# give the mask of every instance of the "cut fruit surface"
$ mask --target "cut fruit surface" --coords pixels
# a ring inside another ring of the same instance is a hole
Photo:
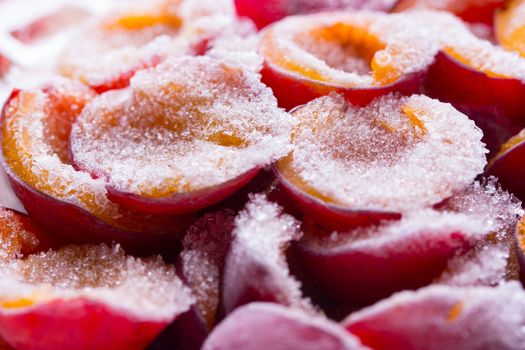
[[[262,28],[271,23],[288,16],[330,10],[354,10],[361,9],[381,11],[388,11],[395,4],[396,0],[323,0],[235,0],[235,6],[239,16],[250,18],[255,23],[258,28]]]
[[[233,211],[226,210],[208,214],[198,220],[190,228],[183,241],[183,250],[180,255],[179,262],[183,279],[192,290],[200,313],[206,322],[208,329],[212,329],[218,317],[221,292],[221,283],[226,256],[229,250],[232,238],[232,232],[235,226],[234,221],[235,215]]]
[[[15,192],[33,218],[50,233],[68,241],[81,242],[118,240],[136,248],[144,248],[149,244],[163,244],[177,239],[191,220],[191,217],[164,217],[141,215],[121,208],[108,200],[104,182],[93,178],[87,173],[75,170],[69,163],[67,147],[71,125],[86,104],[93,96],[93,92],[83,85],[72,81],[60,80],[41,90],[15,91],[5,106],[2,118],[2,155],[5,169]]]
[[[278,108],[271,91],[261,83],[257,75],[219,60],[203,56],[179,58],[167,61],[154,69],[142,72],[133,78],[129,89],[106,93],[95,99],[83,110],[72,129],[70,147],[75,166],[107,181],[111,200],[139,211],[157,213],[180,213],[194,211],[222,200],[249,182],[261,167],[286,154],[293,122],[290,116]]]
[[[495,27],[496,37],[499,44],[507,50],[518,52],[521,56],[525,56],[525,1],[519,0],[511,0],[505,9],[497,13]]]
[[[355,104],[364,105],[375,97],[394,91],[410,94],[418,91],[424,72],[438,50],[437,41],[432,40],[433,35],[425,21],[436,22],[435,18],[440,18],[440,14],[428,13],[390,15],[367,12],[334,12],[310,15],[289,17],[271,26],[263,32],[259,50],[265,60],[262,72],[264,82],[272,88],[282,107],[291,108],[333,91],[344,93],[348,100]],[[409,29],[418,27],[417,31]]]
[[[45,235],[39,227],[27,216],[10,209],[0,207],[0,261],[10,259],[19,258],[25,255],[48,249],[50,243],[46,240]]]
[[[524,331],[525,293],[519,284],[514,282],[497,287],[482,287],[462,288],[443,286],[432,286],[413,292],[403,292],[349,316],[342,324],[353,334],[360,338],[363,344],[375,349],[517,349],[525,347],[525,335]]]
[[[73,349],[142,349],[176,317],[187,310],[193,301],[189,291],[176,276],[174,268],[165,264],[160,257],[142,260],[126,256],[118,246],[101,246],[70,246],[2,264],[0,288],[0,334],[9,344],[18,349],[57,349],[63,347]]]
[[[510,191],[523,201],[525,198],[525,187],[522,180],[525,173],[522,166],[525,155],[525,130],[522,130],[516,135],[512,137],[503,144],[497,154],[491,159],[487,168],[486,173],[497,177],[504,188]]]
[[[391,95],[379,98],[362,108],[350,105],[340,95],[330,95],[315,100],[293,111],[298,122],[293,135],[293,149],[289,156],[278,161],[275,167],[284,187],[297,201],[305,213],[329,227],[362,226],[383,219],[396,219],[404,211],[431,206],[464,189],[482,170],[486,163],[484,146],[481,142],[481,131],[465,116],[448,105],[424,96],[414,95],[409,98]]]
[[[223,304],[226,315],[239,306],[256,301],[266,301],[279,303],[290,307],[302,309],[311,312],[313,308],[309,301],[303,298],[300,284],[290,273],[286,260],[285,251],[291,242],[300,238],[299,223],[293,217],[281,213],[282,209],[276,204],[269,201],[261,194],[253,196],[243,211],[236,217],[232,243],[226,261],[223,284]]]
[[[235,311],[221,323],[214,330],[203,346],[203,350],[220,350],[241,349],[250,350],[269,349],[290,350],[294,349],[313,350],[321,349],[326,350],[348,350],[369,349],[359,343],[355,336],[345,332],[336,324],[326,319],[319,317],[313,317],[308,314],[279,305],[270,303],[253,303],[242,307]]]

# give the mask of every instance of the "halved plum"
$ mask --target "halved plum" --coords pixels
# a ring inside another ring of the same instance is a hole
[[[11,260],[0,267],[0,336],[15,349],[127,349],[142,349],[173,320],[182,313],[188,310],[193,300],[190,292],[176,276],[174,267],[165,264],[160,257],[141,259],[126,256],[120,246],[70,246],[54,251],[32,255],[20,260]]]
[[[223,270],[232,239],[232,232],[235,227],[234,221],[235,213],[229,209],[218,212],[206,214],[192,225],[183,240],[183,249],[179,257],[178,264],[183,281],[191,288],[196,299],[196,305],[210,331],[220,317],[219,305],[220,305]]]
[[[256,25],[260,29],[287,16],[330,10],[354,10],[361,9],[381,11],[389,11],[397,0],[335,0],[337,1],[326,0],[235,0],[235,6],[239,16],[250,18]]]
[[[497,154],[490,160],[486,169],[486,173],[497,177],[504,188],[516,195],[520,200],[525,200],[525,184],[522,182],[525,175],[525,171],[522,166],[525,158],[525,129],[524,129],[504,143]]]
[[[350,303],[361,304],[376,301],[400,290],[416,288],[426,285],[441,274],[448,267],[454,269],[455,265],[449,265],[449,260],[475,246],[480,250],[497,245],[505,259],[505,264],[515,264],[510,255],[514,247],[512,240],[512,233],[519,216],[523,214],[520,204],[513,196],[501,190],[490,182],[484,186],[478,183],[473,184],[469,189],[447,201],[446,207],[440,211],[429,209],[409,213],[405,215],[401,221],[383,224],[379,226],[358,229],[348,232],[325,232],[312,224],[304,226],[305,236],[299,243],[294,245],[294,252],[308,279],[320,295],[327,296],[340,303]],[[474,270],[480,275],[486,271]]]
[[[309,301],[303,297],[300,284],[290,273],[286,260],[285,251],[292,241],[296,240],[300,237],[299,222],[290,216],[280,213],[282,209],[276,204],[268,201],[263,194],[254,195],[243,211],[236,217],[232,244],[227,256],[224,272],[222,301],[225,313],[228,314],[238,307],[251,302],[260,301],[274,302],[287,306],[312,312],[313,308]]]
[[[156,0],[145,3],[128,1],[118,5],[111,14],[82,28],[65,50],[58,65],[59,72],[65,76],[86,83],[99,93],[109,90],[127,87],[131,78],[140,70],[155,66],[169,57],[188,55],[201,55],[206,51],[211,41],[222,35],[224,31],[237,29],[238,24],[234,18],[192,8],[189,0]]]
[[[431,206],[466,188],[481,171],[486,163],[484,146],[481,142],[481,131],[467,117],[448,105],[421,95],[406,97],[389,95],[378,98],[365,107],[354,106],[345,101],[343,96],[334,94],[319,98],[293,111],[292,115],[298,119],[298,124],[294,129],[291,154],[275,163],[275,171],[283,187],[294,199],[305,215],[329,228],[342,229],[368,225],[387,219],[399,219],[403,212]]]
[[[510,0],[506,8],[500,11],[496,15],[495,30],[497,42],[507,50],[518,52],[521,56],[525,57],[525,1],[519,0]]]
[[[229,196],[249,182],[258,172],[260,168],[285,155],[288,150],[293,119],[279,108],[270,90],[261,83],[257,74],[213,58],[202,56],[175,58],[167,61],[150,70],[141,72],[132,79],[130,88],[106,93],[93,100],[82,112],[73,126],[70,142],[71,155],[76,167],[106,180],[110,200],[128,208],[147,213],[187,213],[209,206]]]
[[[497,287],[477,287],[463,288],[443,286],[432,286],[413,292],[402,292],[349,316],[342,324],[346,329],[359,338],[363,344],[378,350],[387,349],[391,350],[434,349],[520,349],[525,347],[525,338],[523,331],[525,324],[525,294],[521,286],[514,281]]]
[[[370,349],[362,345],[356,337],[346,332],[336,324],[322,317],[313,317],[298,310],[290,309],[277,304],[256,302],[246,305],[236,310],[217,326],[203,345],[203,350],[231,350],[236,349],[253,350],[268,349],[291,350],[299,349],[306,350],[361,350]]]
[[[33,222],[33,220],[26,215],[10,209],[0,207],[0,261],[17,258],[49,249],[52,243],[47,239],[46,235],[39,226]]]
[[[484,140],[491,151],[496,151],[504,141],[521,129],[525,120],[525,108],[521,98],[525,93],[525,59],[483,40],[478,39],[465,28],[458,28],[445,33],[442,38],[442,48],[429,70],[425,84],[426,93],[430,96],[452,104],[458,109],[470,116],[485,133]]]
[[[10,60],[6,57],[0,53],[0,78],[1,78],[8,73],[7,72],[10,70],[12,64]]]
[[[472,23],[482,23],[488,25],[493,25],[495,15],[498,9],[502,8],[508,0],[448,0],[444,1],[424,0],[399,0],[392,11],[397,12],[415,9],[430,9],[450,12],[456,15],[465,21]]]
[[[431,39],[426,22],[440,20],[440,15],[435,13],[401,14],[391,15],[369,12],[331,12],[318,14],[289,17],[270,26],[262,34],[259,50],[265,61],[261,72],[264,82],[271,87],[281,106],[289,109],[334,91],[344,94],[349,101],[358,105],[365,105],[376,97],[395,91],[408,95],[419,91],[426,70],[438,49],[437,41]]]
[[[40,224],[48,233],[68,242],[120,241],[134,250],[165,248],[179,240],[181,235],[193,220],[191,216],[179,217],[167,217],[143,215],[122,208],[108,200],[104,182],[99,179],[94,179],[87,173],[74,170],[68,160],[68,142],[71,124],[94,94],[91,90],[82,84],[70,81],[60,80],[41,90],[14,91],[4,108],[1,127],[2,137],[2,162],[14,191],[34,220]]]
[[[520,268],[520,276],[521,280],[525,285],[525,217],[520,220],[516,226],[515,231],[516,246],[518,261]]]

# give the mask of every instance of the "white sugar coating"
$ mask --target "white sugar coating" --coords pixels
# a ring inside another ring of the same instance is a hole
[[[497,4],[502,2],[499,0],[482,0],[468,1],[446,0],[410,0],[401,2],[400,6],[395,8],[396,10],[413,9],[427,9],[444,10],[449,11],[455,13],[459,13],[465,10],[469,7],[480,7],[487,6],[491,4]]]
[[[443,209],[467,214],[486,224],[493,235],[492,239],[498,242],[512,242],[513,233],[519,218],[525,214],[520,201],[510,193],[502,190],[495,177],[490,177],[480,182],[476,181],[463,191],[452,197],[445,202]]]
[[[512,1],[512,4],[505,9],[500,15],[496,17],[496,27],[495,29],[498,39],[505,39],[511,36],[517,30],[521,28],[525,25],[525,2],[521,1]]]
[[[401,292],[372,306],[350,315],[342,324],[350,330],[366,329],[367,337],[390,337],[406,348],[423,349],[510,349],[525,349],[525,293],[519,283],[511,282],[497,287],[475,287],[463,288],[435,285],[418,290]]]
[[[29,248],[30,250],[36,248],[40,242],[33,232],[29,231],[27,227],[25,227],[20,215],[10,210],[0,207],[0,261],[8,259],[19,258],[21,257],[23,248]]]
[[[195,222],[189,229],[183,241],[183,250],[180,256],[182,263],[182,271],[185,281],[192,290],[200,310],[210,326],[213,325],[219,302],[220,284],[225,258],[230,246],[234,224],[235,213],[230,210],[224,210],[219,212],[209,213]]]
[[[338,12],[289,17],[272,26],[264,32],[260,50],[269,62],[284,69],[289,69],[296,73],[302,72],[308,78],[350,87],[357,86],[364,87],[388,84],[407,74],[421,71],[431,63],[439,48],[438,40],[434,40],[436,29],[448,25],[449,17],[436,13],[421,13],[415,16],[410,13],[389,15],[380,13],[362,11],[360,12]],[[370,75],[372,60],[377,74]]]
[[[414,95],[409,98],[395,95],[387,95],[373,101],[366,107],[355,107],[345,102],[342,96],[333,94],[316,99],[292,113],[300,121],[294,132],[292,157],[289,163],[278,167],[287,169],[285,175],[290,182],[298,181],[306,190],[313,189],[336,205],[361,209],[373,209],[395,211],[408,211],[435,204],[468,186],[477,174],[481,173],[486,163],[484,145],[481,141],[482,133],[471,120],[451,106],[421,95]]]
[[[80,297],[106,304],[113,308],[130,314],[139,319],[148,320],[171,321],[177,315],[187,310],[194,301],[189,290],[177,277],[174,266],[165,264],[160,257],[142,259],[126,256],[124,252],[118,245],[111,247],[105,245],[68,246],[56,251],[50,251],[30,256],[22,260],[14,260],[4,264],[0,270],[0,301],[10,301],[23,299],[34,300],[36,304],[57,299],[72,299]]]
[[[450,260],[447,269],[433,282],[441,284],[460,287],[465,286],[494,286],[505,282],[509,276],[508,265],[510,257],[509,245],[500,243],[499,244],[485,245],[470,251],[463,255],[458,256]]]
[[[93,174],[106,174],[110,186],[120,191],[149,196],[169,196],[175,193],[186,193],[220,184],[233,179],[256,167],[266,165],[288,153],[290,136],[293,123],[292,117],[277,107],[277,102],[270,89],[261,83],[258,75],[243,69],[206,56],[171,59],[150,70],[139,72],[131,81],[130,89],[104,94],[92,101],[82,112],[72,130],[71,147],[76,163]]]
[[[312,307],[308,299],[303,298],[300,283],[290,274],[285,255],[285,251],[292,242],[298,240],[302,235],[300,228],[300,223],[290,216],[282,213],[282,207],[268,200],[264,194],[252,195],[249,202],[235,219],[235,228],[233,232],[233,241],[226,262],[224,281],[224,287],[225,293],[237,287],[231,282],[240,279],[253,278],[248,269],[256,266],[265,271],[264,277],[257,281],[253,280],[248,283],[259,285],[263,288],[269,285],[273,293],[278,293],[277,300],[281,304],[310,311]]]
[[[474,243],[486,236],[489,231],[486,224],[463,213],[441,212],[428,209],[407,213],[400,221],[387,222],[380,225],[363,228],[359,228],[347,233],[334,232],[327,236],[306,235],[301,243],[306,247],[311,247],[317,252],[331,254],[343,253],[355,251],[364,253],[368,255],[387,258],[397,254],[403,255],[447,247],[460,250],[464,248],[466,242]],[[458,239],[457,233],[461,233],[462,239]]]

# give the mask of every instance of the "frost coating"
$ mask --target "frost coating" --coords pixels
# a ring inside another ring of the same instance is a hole
[[[21,257],[25,248],[29,248],[29,250],[36,248],[40,242],[38,238],[29,230],[25,226],[21,215],[7,209],[0,207],[0,261],[8,259],[19,258]]]
[[[268,201],[264,195],[254,195],[243,211],[235,218],[235,228],[233,232],[233,242],[226,261],[224,281],[224,293],[227,298],[231,293],[241,299],[242,297],[239,284],[249,284],[263,294],[272,294],[276,302],[286,305],[307,310],[312,310],[309,300],[303,298],[299,283],[290,273],[284,253],[291,242],[299,239],[302,234],[299,229],[299,223],[291,216],[282,214],[281,209],[277,204]],[[229,310],[236,305],[230,305],[227,300],[224,306]],[[258,271],[265,272],[254,275]]]
[[[291,117],[277,107],[277,103],[270,90],[260,82],[258,75],[209,57],[185,57],[167,61],[153,69],[141,72],[132,79],[130,89],[107,93],[97,98],[83,110],[72,130],[71,147],[76,164],[94,174],[105,175],[110,186],[122,192],[134,193],[153,198],[194,191],[221,184],[237,177],[254,168],[268,164],[288,153],[292,121]]]
[[[484,169],[486,149],[481,142],[482,133],[472,121],[449,105],[420,95],[414,95],[409,98],[389,95],[379,98],[362,108],[347,104],[341,96],[331,95],[314,100],[292,113],[300,121],[294,130],[293,151],[290,157],[278,163],[279,170],[286,178],[304,191],[333,204],[354,208],[369,208],[403,212],[433,205],[463,189]]]
[[[403,347],[431,349],[480,349],[484,348],[505,349],[520,349],[525,347],[525,293],[518,283],[513,282],[495,288],[487,287],[458,288],[445,286],[432,286],[413,292],[402,292],[363,310],[349,316],[343,323],[345,327],[359,337],[367,345],[371,345],[375,342],[394,346],[401,343]]]
[[[0,270],[0,305],[22,299],[31,300],[34,305],[59,298],[70,299],[81,297],[106,304],[110,307],[130,313],[139,319],[170,321],[178,314],[187,310],[193,302],[193,298],[188,290],[176,276],[174,267],[164,263],[160,257],[143,259],[126,256],[119,246],[109,247],[105,245],[87,246],[69,246],[53,251],[32,255],[22,260],[15,260],[5,263]]]

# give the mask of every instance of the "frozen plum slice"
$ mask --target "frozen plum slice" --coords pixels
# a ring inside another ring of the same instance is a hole
[[[230,350],[237,349],[254,350],[267,349],[290,350],[294,349],[313,350],[349,350],[368,349],[359,342],[356,337],[343,331],[338,325],[320,317],[312,317],[311,315],[276,304],[259,302],[249,304],[236,310],[217,326],[203,345],[203,350]]]
[[[513,231],[518,219],[523,213],[520,202],[511,195],[503,191],[492,180],[483,185],[476,182],[463,192],[451,198],[440,211],[429,209],[406,214],[401,221],[385,223],[379,226],[358,229],[348,232],[324,232],[314,225],[304,225],[305,236],[299,243],[294,245],[294,252],[309,281],[319,293],[341,303],[356,304],[370,303],[400,290],[424,286],[440,275],[444,283],[448,281],[459,285],[482,284],[484,280],[503,281],[507,278],[516,278],[516,260],[514,255]],[[476,265],[482,256],[492,258],[482,266]],[[456,259],[457,254],[466,253],[471,247],[476,249]]]
[[[292,217],[281,212],[282,208],[276,204],[268,201],[264,195],[259,194],[254,196],[241,213],[236,217],[232,244],[226,260],[223,283],[223,304],[226,315],[239,306],[256,301],[265,301],[274,302],[312,312],[313,308],[308,300],[303,298],[300,284],[290,273],[286,260],[285,251],[293,240],[297,240],[300,236],[299,223]]]
[[[501,147],[499,151],[490,161],[486,169],[486,173],[497,177],[504,188],[510,191],[523,201],[525,198],[525,186],[523,182],[523,177],[525,174],[522,165],[525,158],[525,130],[523,130],[505,142]]]
[[[473,23],[482,23],[488,25],[492,25],[493,24],[496,11],[504,5],[507,0],[448,0],[444,1],[428,0],[399,0],[392,11],[396,12],[417,9],[430,9],[450,12],[456,15],[465,21]]]
[[[498,287],[475,287],[463,288],[444,286],[432,286],[413,292],[402,292],[349,316],[342,324],[350,332],[360,338],[363,344],[375,349],[466,349],[520,349],[525,347],[525,294],[519,283],[511,282]]]
[[[71,153],[76,166],[108,181],[109,199],[128,208],[147,213],[185,213],[197,210],[218,202],[232,194],[250,181],[262,167],[287,154],[293,121],[289,115],[278,108],[270,89],[263,85],[256,74],[214,58],[202,56],[171,59],[151,70],[141,72],[133,78],[129,89],[109,92],[93,100],[82,112],[73,127],[70,142]]]
[[[0,207],[0,261],[11,259],[19,258],[23,256],[45,250],[49,248],[51,243],[46,238],[46,236],[38,226],[28,216],[10,209]]]
[[[239,16],[248,17],[255,23],[258,28],[263,28],[269,24],[288,16],[307,13],[331,10],[355,10],[359,9],[388,11],[394,4],[397,0],[337,0],[335,1],[327,0],[240,0],[234,0],[236,9]]]
[[[108,90],[122,88],[127,86],[131,77],[139,70],[154,66],[169,56],[176,55],[197,54],[205,39],[210,33],[197,33],[199,29],[191,27],[188,23],[190,19],[185,17],[182,7],[184,1],[164,0],[157,0],[144,3],[129,1],[115,5],[110,14],[100,18],[96,18],[79,28],[71,40],[71,44],[66,47],[59,61],[58,68],[59,72],[66,77],[81,81],[100,93]]]
[[[261,72],[265,83],[272,88],[281,106],[288,109],[302,104],[333,91],[342,93],[350,102],[360,105],[366,104],[376,97],[395,91],[408,95],[419,91],[421,82],[438,49],[438,41],[433,39],[435,26],[439,27],[448,22],[447,17],[436,13],[427,12],[391,15],[368,12],[334,12],[290,17],[274,24],[263,32],[259,50],[265,61]]]
[[[207,214],[192,225],[183,240],[183,250],[180,255],[179,262],[183,280],[191,288],[196,299],[197,306],[209,329],[213,327],[218,317],[221,292],[221,283],[226,256],[229,250],[235,225],[235,213],[229,209],[223,211]]]
[[[0,269],[0,334],[8,344],[18,349],[40,349],[45,350],[62,348],[75,349],[142,349],[176,317],[189,309],[193,299],[189,291],[176,276],[175,268],[164,263],[160,257],[141,259],[126,256],[119,246],[109,247],[105,245],[93,246],[68,246],[58,250],[29,256],[25,259],[11,261],[2,265]]]
[[[498,43],[507,50],[518,52],[521,56],[525,56],[525,2],[521,0],[513,0],[508,2],[508,4],[504,10],[498,12],[496,16],[495,30]]]
[[[486,163],[484,146],[480,141],[482,134],[472,121],[449,105],[420,95],[405,97],[390,95],[378,98],[365,107],[359,107],[349,104],[339,95],[330,95],[315,100],[293,111],[298,123],[294,130],[292,153],[275,164],[276,172],[283,186],[295,200],[304,213],[327,227],[341,229],[367,225],[385,219],[396,219],[405,211],[431,206],[466,188],[481,171]]]
[[[13,189],[33,219],[54,236],[69,242],[85,242],[118,240],[137,250],[159,248],[178,240],[192,221],[192,217],[174,217],[143,215],[122,208],[108,200],[104,182],[100,179],[94,179],[87,173],[74,170],[68,159],[68,142],[71,124],[93,96],[93,92],[80,83],[60,79],[44,89],[15,91],[4,108],[2,119],[2,154],[3,164]]]

